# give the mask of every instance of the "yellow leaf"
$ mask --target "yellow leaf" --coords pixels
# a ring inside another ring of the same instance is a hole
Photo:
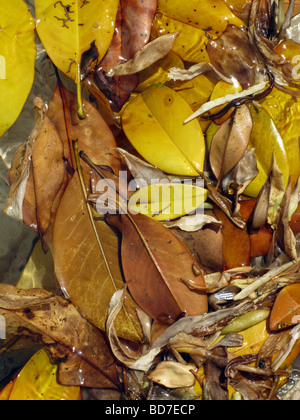
[[[270,95],[267,96],[261,103],[264,109],[269,113],[282,137],[286,149],[291,175],[291,182],[292,188],[294,188],[300,175],[300,158],[299,135],[300,113],[300,98],[294,98],[288,94],[280,91],[278,89],[274,88]]]
[[[235,353],[236,356],[240,356],[248,354],[258,354],[266,340],[269,336],[268,329],[268,321],[264,320],[258,324],[239,333],[239,334],[243,336],[244,341],[241,347],[232,348],[228,348],[229,353]]]
[[[223,0],[198,0],[189,0],[188,2],[184,2],[181,0],[158,0],[158,8],[159,12],[165,15],[197,28],[200,28],[207,31],[210,35],[219,36],[226,28],[229,23],[237,26],[244,26],[244,23],[232,13]]]
[[[202,188],[187,184],[175,183],[162,183],[160,184],[153,184],[142,188],[130,197],[128,207],[130,212],[133,212],[143,214],[155,220],[160,221],[172,220],[182,216],[193,212],[201,206],[207,198],[207,190]]]
[[[58,367],[55,365],[51,364],[47,353],[42,349],[32,357],[19,374],[14,384],[9,397],[9,400],[29,400],[33,401],[38,400],[78,400],[80,395],[80,387],[63,386],[57,383],[56,375]]]
[[[65,74],[71,78],[80,86],[80,71],[82,54],[89,49],[92,42],[94,41],[99,53],[99,61],[103,58],[109,47],[114,33],[115,21],[118,8],[119,0],[95,0],[91,1],[81,0],[76,0],[70,4],[64,1],[48,0],[35,0],[35,7],[37,22],[37,30],[42,42],[55,65]]]
[[[0,7],[1,11],[0,18],[0,107],[1,111],[0,120],[0,137],[12,126],[18,117],[30,92],[34,78],[34,68],[36,55],[35,38],[34,30],[35,24],[26,4],[23,0],[0,0]]]
[[[205,31],[199,28],[196,28],[192,26],[171,18],[160,13],[157,13],[153,22],[157,36],[165,35],[174,31],[178,31],[180,33],[173,45],[172,51],[180,56],[182,60],[196,63],[205,62],[209,62],[209,57],[206,50],[206,46],[209,40],[205,35]]]
[[[18,288],[21,289],[42,288],[54,292],[58,290],[57,282],[55,282],[54,263],[52,255],[50,251],[46,254],[43,252],[41,241],[38,241],[34,248],[25,268],[21,276],[17,285]]]
[[[141,94],[137,95],[125,108],[122,114],[122,121],[124,132],[132,144],[145,160],[169,174],[188,176],[196,176],[203,170],[205,151],[205,144],[203,134],[198,120],[194,120],[191,124],[184,125],[184,121],[191,113],[191,108],[183,98],[177,93],[171,89],[161,85],[151,87]]]
[[[274,153],[278,167],[282,173],[285,185],[287,187],[290,171],[286,148],[283,140],[273,120],[265,109],[258,105],[251,104],[250,106],[253,122],[253,128],[249,145],[249,148],[256,148],[255,154],[257,161],[257,165],[259,173],[246,189],[245,194],[252,197],[257,197],[263,186],[267,180],[272,169],[273,163],[273,153]]]

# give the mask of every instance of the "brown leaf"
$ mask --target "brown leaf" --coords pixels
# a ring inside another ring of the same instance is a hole
[[[0,314],[5,317],[8,331],[9,334],[23,335],[27,332],[41,338],[46,345],[51,345],[58,343],[69,352],[75,355],[88,364],[100,374],[103,378],[103,385],[108,387],[119,388],[119,383],[115,367],[114,360],[106,343],[104,334],[83,318],[73,305],[64,299],[42,289],[20,290],[12,286],[0,284]]]
[[[103,219],[95,217],[94,221],[102,249],[95,235],[81,187],[78,175],[76,172],[67,188],[58,210],[54,228],[54,258],[56,275],[61,287],[72,302],[84,316],[100,329],[105,330],[108,310],[111,298],[116,291],[125,287],[120,267],[119,254],[119,240],[115,232],[107,225]],[[128,296],[125,305],[126,311],[122,311],[116,322],[116,329],[119,336],[138,342],[142,337],[141,328],[136,316],[133,302]]]
[[[215,207],[214,212],[216,216],[223,224],[224,246],[225,269],[230,269],[245,266],[250,266],[251,258],[251,251],[250,238],[247,232],[247,227],[240,229],[235,226],[219,208]],[[249,200],[249,202],[245,201],[240,203],[241,207],[241,212],[244,219],[246,222],[248,220],[256,202],[255,200]]]
[[[130,216],[122,215],[122,264],[125,278],[132,296],[145,312],[155,319],[173,322],[177,320],[183,313],[188,316],[203,314],[207,311],[207,299],[204,280],[201,270],[196,261],[182,242],[160,223],[142,215]],[[190,290],[193,285],[195,290]]]
[[[224,252],[223,235],[222,230],[211,227],[210,226],[196,232],[184,232],[177,229],[172,231],[187,246],[192,254],[198,262],[205,272],[212,270],[216,272],[220,271],[222,272],[224,268]]]
[[[211,40],[208,42],[207,49],[211,62],[215,68],[227,77],[234,77],[241,85],[245,90],[254,84],[258,71],[263,72],[262,67],[259,63],[254,50],[249,41],[247,32],[233,25],[228,25],[226,30],[220,37],[215,40]]]
[[[11,214],[10,207],[15,207],[13,213],[18,211],[18,217],[39,233],[41,238],[50,230],[59,200],[57,199],[64,190],[67,182],[65,165],[64,160],[64,151],[63,144],[58,134],[54,125],[45,113],[45,104],[40,100],[36,98],[35,103],[38,116],[35,126],[28,141],[21,146],[15,156],[9,178],[11,183],[10,195],[5,209]],[[49,233],[49,240],[51,241],[51,233]]]
[[[95,80],[100,90],[121,109],[133,90],[137,87],[139,80],[138,75],[122,76],[118,76],[111,78],[106,76],[103,69],[121,64],[125,60],[129,60],[133,58],[135,54],[147,44],[150,38],[152,23],[157,6],[157,0],[121,0],[117,17],[115,33],[112,42],[111,46],[95,74]]]
[[[102,165],[107,165],[113,168],[116,173],[120,168],[120,161],[118,155],[113,149],[117,145],[112,132],[98,111],[88,101],[83,101],[83,106],[86,117],[84,120],[80,120],[77,113],[77,97],[67,89],[59,86],[56,89],[49,105],[48,116],[54,124],[61,139],[64,145],[64,154],[65,158],[75,170],[74,158],[72,159],[73,148],[72,141],[78,138],[79,150],[84,150],[93,160],[95,164]]]
[[[253,125],[253,123],[250,111],[246,104],[236,109],[236,113],[220,127],[213,138],[210,153],[210,164],[214,174],[218,180],[219,180],[229,173],[237,164],[243,156],[247,148],[249,143]]]
[[[188,366],[175,362],[167,361],[159,364],[156,368],[147,378],[152,381],[157,383],[167,388],[173,389],[174,388],[181,388],[194,386],[195,382],[195,376],[191,372],[193,366]]]

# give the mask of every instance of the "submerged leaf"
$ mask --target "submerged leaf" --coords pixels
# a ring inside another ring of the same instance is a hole
[[[284,287],[278,295],[274,305],[272,309],[270,320],[270,327],[271,331],[277,331],[300,323],[300,285],[297,283]]]
[[[103,220],[95,218],[94,221],[99,239],[96,237],[89,215],[77,172],[69,184],[59,207],[54,226],[54,258],[56,275],[61,287],[72,302],[84,316],[100,329],[105,330],[107,315],[111,298],[116,291],[123,288],[124,284],[119,261],[119,241],[117,235]],[[122,337],[135,341],[141,338],[140,326],[135,313],[133,301],[128,297],[124,306],[126,310],[121,313],[116,325],[117,333]],[[104,248],[100,247],[99,240]]]
[[[104,57],[113,37],[115,21],[119,2],[118,0],[108,0],[104,3],[100,0],[90,2],[83,0],[77,0],[72,4],[64,4],[63,1],[47,0],[35,0],[35,8],[37,23],[37,31],[51,59],[58,68],[65,74],[74,80],[78,86],[78,92],[80,92],[81,74],[81,62],[82,54],[90,49],[90,45],[94,42],[98,50],[100,60]]]
[[[1,0],[0,5],[1,10],[0,21],[0,105],[1,112],[0,119],[0,138],[14,124],[20,113],[30,92],[34,80],[36,51],[34,29],[35,31],[35,23],[33,18],[28,10],[26,3],[22,0],[10,0],[12,1]]]
[[[80,396],[80,387],[68,387],[58,384],[56,375],[58,368],[57,366],[51,363],[47,354],[44,350],[41,350],[35,354],[22,370],[17,377],[9,396],[9,400],[45,400],[49,401],[54,400],[62,400],[67,401],[78,400]]]
[[[122,263],[125,279],[132,296],[142,309],[153,318],[169,322],[173,322],[184,313],[188,316],[207,312],[207,299],[204,279],[198,264],[185,246],[173,233],[159,223],[146,216],[140,215],[132,216],[122,215]],[[194,286],[194,290],[190,289],[189,285]]]
[[[189,125],[183,125],[183,121],[191,112],[191,108],[181,96],[171,89],[164,86],[152,86],[144,92],[136,96],[125,108],[122,114],[122,123],[124,131],[131,143],[142,156],[150,163],[156,166],[167,173],[176,175],[197,176],[203,169],[205,150],[204,137],[199,122],[195,121]],[[164,158],[168,155],[168,159]]]

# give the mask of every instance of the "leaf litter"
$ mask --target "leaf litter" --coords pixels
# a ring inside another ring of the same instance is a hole
[[[95,389],[130,399],[178,398],[212,400],[233,399],[256,400],[293,399],[300,384],[292,368],[300,350],[299,321],[299,176],[295,160],[299,154],[292,132],[280,125],[280,109],[274,112],[278,90],[298,101],[298,83],[291,76],[292,64],[278,54],[283,35],[295,32],[292,1],[284,22],[281,14],[283,2],[272,8],[272,0],[251,2],[249,16],[236,5],[237,18],[222,0],[214,11],[208,1],[187,7],[177,1],[170,5],[163,0],[142,2],[111,1],[108,14],[99,16],[105,24],[112,22],[116,32],[110,32],[101,45],[81,30],[80,18],[89,26],[95,18],[87,1],[76,11],[57,1],[53,11],[63,15],[45,14],[46,0],[37,2],[37,29],[53,64],[76,83],[72,86],[60,72],[55,71],[57,85],[50,100],[35,99],[36,122],[31,134],[16,151],[9,174],[10,191],[5,210],[6,214],[26,223],[41,239],[16,286],[0,284],[0,313],[6,322],[6,337],[2,344],[1,355],[19,354],[22,347],[41,348],[24,368],[16,381],[8,376],[1,385],[0,399],[90,399]],[[212,100],[209,95],[196,114],[194,99],[199,91],[195,79],[216,86],[220,80],[229,86],[239,81],[244,91]],[[46,31],[53,20],[59,26],[58,39],[67,31],[68,52],[56,57],[58,41]],[[160,72],[159,66],[169,54],[177,54],[182,67]],[[46,385],[55,368],[54,386],[41,394],[34,378],[41,371]],[[198,44],[205,41],[206,55],[195,54]],[[156,85],[147,85],[147,70],[151,79],[157,70]],[[203,19],[212,25],[207,30],[196,28]],[[202,200],[196,200],[199,185],[204,194]],[[179,41],[190,48],[189,53],[179,47]],[[47,275],[37,267],[50,267]],[[181,212],[175,211],[176,203],[181,204]],[[137,90],[140,75],[144,83]],[[29,384],[26,393],[21,383]]]

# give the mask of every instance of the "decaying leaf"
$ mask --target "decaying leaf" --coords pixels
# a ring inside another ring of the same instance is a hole
[[[98,237],[93,228],[82,191],[78,175],[76,173],[68,185],[59,207],[54,226],[54,250],[55,272],[60,285],[75,306],[95,325],[105,331],[105,327],[110,300],[115,292],[119,289],[123,289],[124,283],[121,271],[118,252],[119,246],[119,239],[113,230],[108,226],[104,220],[97,220],[96,213],[94,221]],[[127,308],[119,319],[116,327],[119,335],[138,342],[142,336],[132,300],[128,297],[125,307]]]
[[[190,387],[195,384],[195,377],[191,371],[193,366],[188,366],[173,362],[161,362],[156,368],[147,378],[152,381],[157,383],[167,388],[179,388]]]
[[[207,48],[211,63],[224,75],[235,79],[246,89],[255,84],[260,73],[262,77],[264,69],[257,58],[254,50],[249,41],[247,32],[233,25],[228,25],[226,29],[219,38],[209,41]]]
[[[105,340],[104,334],[85,320],[75,308],[74,306],[64,299],[42,289],[20,290],[12,286],[2,284],[0,287],[0,313],[6,320],[8,335],[24,335],[26,330],[35,336],[40,337],[41,341],[48,345],[59,343],[68,351],[79,357],[97,371],[102,378],[104,386],[111,387],[118,387],[118,383],[117,374],[113,366],[114,362]]]
[[[125,277],[130,293],[143,310],[155,319],[171,322],[175,321],[183,314],[190,316],[207,312],[207,300],[204,279],[197,263],[189,251],[170,230],[146,216],[140,215],[132,216],[122,215],[122,265]],[[191,291],[188,285],[194,285],[195,291]]]
[[[184,231],[189,232],[194,232],[202,229],[204,226],[209,225],[213,225],[220,226],[221,224],[222,223],[215,218],[214,217],[204,213],[200,213],[194,215],[181,217],[179,220],[171,222],[166,222],[165,225],[166,227],[171,228],[177,227]]]
[[[242,107],[238,108],[233,116],[222,125],[213,138],[210,151],[210,164],[215,175],[218,180],[228,174],[233,169],[243,156],[248,146],[250,139],[252,128],[252,119],[251,114],[247,106],[243,105]]]
[[[65,4],[61,1],[49,0],[39,0],[35,2],[35,8],[37,23],[37,31],[49,55],[56,66],[65,74],[74,80],[78,86],[77,90],[78,94],[78,111],[81,118],[84,118],[81,100],[81,59],[83,54],[90,49],[91,44],[94,43],[97,48],[100,60],[103,58],[109,47],[113,36],[116,17],[119,1],[117,0],[110,0],[103,5],[101,1],[90,3],[83,0],[77,0],[71,5]]]
[[[176,38],[179,34],[177,31],[172,34],[163,36],[156,39],[146,45],[143,49],[139,50],[133,58],[125,63],[108,69],[105,69],[108,77],[130,75],[137,73],[145,69],[154,63],[165,57],[170,51]]]

